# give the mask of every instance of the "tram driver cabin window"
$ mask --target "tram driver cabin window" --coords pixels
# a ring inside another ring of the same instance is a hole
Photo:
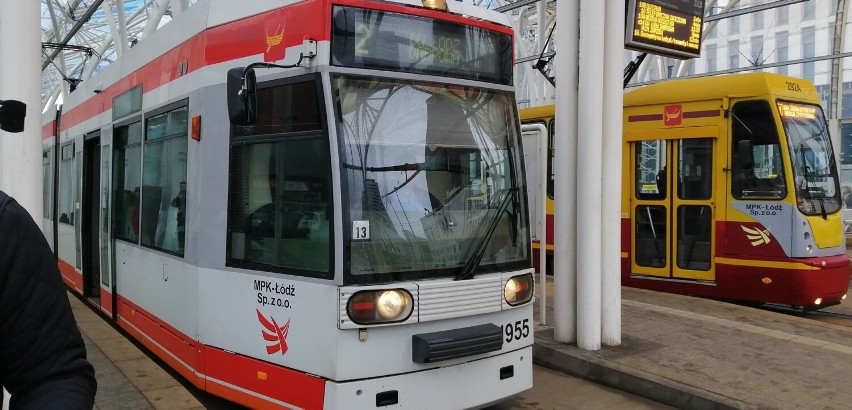
[[[731,195],[737,199],[781,199],[785,197],[787,192],[778,133],[770,104],[764,100],[737,102],[732,109],[731,178]],[[750,141],[751,151],[751,158],[740,158],[740,147],[741,141]]]
[[[255,125],[235,127],[231,150],[228,223],[229,227],[228,264],[232,266],[310,276],[322,276],[330,271],[330,225],[332,221],[330,209],[330,156],[327,138],[322,126],[316,82],[313,78],[309,81],[286,84],[258,89],[258,121]]]

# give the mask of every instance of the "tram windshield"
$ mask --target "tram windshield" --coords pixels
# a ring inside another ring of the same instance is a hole
[[[795,180],[798,205],[801,212],[807,215],[827,215],[838,211],[841,207],[838,174],[827,128],[821,108],[815,105],[786,102],[779,101],[777,104],[789,145],[793,173]]]
[[[394,274],[398,277],[460,276],[472,259],[478,266],[477,273],[522,266],[528,259],[528,235],[522,180],[514,100],[510,93],[422,82],[345,76],[338,76],[333,79],[342,169],[344,216],[348,270],[356,282],[375,280],[375,275]]]

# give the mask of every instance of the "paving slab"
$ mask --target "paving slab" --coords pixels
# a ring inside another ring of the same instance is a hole
[[[69,293],[68,297],[86,346],[88,358],[95,368],[98,385],[94,408],[100,410],[124,409],[129,410],[172,409],[203,409],[204,407],[182,384],[148,356],[116,328],[74,295]]]
[[[852,377],[852,327],[843,326],[722,301],[622,287],[622,342],[620,346],[604,346],[598,351],[583,350],[570,343],[559,343],[554,340],[552,323],[537,324],[533,360],[540,365],[682,409],[845,409],[852,403],[852,390],[849,383]],[[552,321],[552,306],[546,314]],[[536,320],[540,316],[536,306]]]

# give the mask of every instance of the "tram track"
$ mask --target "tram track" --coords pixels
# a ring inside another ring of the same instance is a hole
[[[818,310],[803,312],[801,310],[786,306],[768,304],[759,306],[760,309],[771,311],[784,314],[841,326],[852,328],[852,304],[833,306]]]
[[[846,327],[852,328],[852,313],[848,312],[843,312],[819,310],[817,311],[809,312],[801,315],[802,317]]]

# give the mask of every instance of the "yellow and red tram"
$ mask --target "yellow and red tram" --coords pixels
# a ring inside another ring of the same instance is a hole
[[[634,287],[747,301],[789,305],[808,310],[839,303],[845,298],[850,279],[850,259],[846,253],[837,165],[816,88],[805,80],[768,73],[752,73],[659,82],[624,94],[623,151],[622,168],[622,284]],[[520,110],[522,122],[546,124],[553,143],[553,105]],[[547,201],[547,223],[552,227],[553,191],[530,193]],[[534,242],[534,254],[543,248],[552,253],[551,228],[544,244]]]

